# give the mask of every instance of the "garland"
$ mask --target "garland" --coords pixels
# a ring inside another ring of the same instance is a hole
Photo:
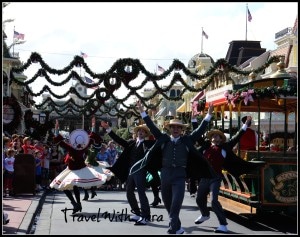
[[[241,101],[243,101],[246,106],[250,101],[254,102],[254,98],[281,98],[282,96],[286,97],[287,96],[297,96],[297,88],[294,86],[281,87],[275,86],[268,86],[270,87],[262,88],[244,88],[236,90],[230,90],[225,92],[224,95],[226,97],[228,104],[232,104],[233,108],[235,105]]]
[[[219,75],[220,71],[229,72],[233,72],[240,75],[247,76],[251,73],[257,74],[262,72],[271,64],[280,61],[280,56],[273,56],[263,65],[255,70],[243,71],[236,67],[231,65],[224,59],[219,59],[204,75],[199,75],[190,71],[183,63],[176,59],[174,59],[170,67],[161,74],[157,75],[146,70],[139,60],[130,58],[119,59],[113,64],[109,70],[103,73],[96,73],[91,70],[85,62],[83,57],[77,55],[64,69],[54,69],[49,66],[38,53],[34,52],[24,64],[12,68],[12,72],[22,73],[30,67],[34,63],[39,63],[41,67],[31,79],[24,81],[19,80],[12,77],[12,80],[19,85],[23,86],[31,96],[39,96],[48,91],[55,99],[62,99],[73,94],[85,101],[92,101],[83,106],[79,106],[70,99],[63,107],[54,102],[51,97],[41,104],[36,106],[37,109],[46,110],[50,113],[54,111],[62,116],[72,112],[75,116],[83,114],[87,116],[97,113],[103,115],[114,109],[117,111],[117,116],[123,118],[138,115],[138,113],[133,105],[128,106],[125,102],[133,96],[142,101],[144,106],[148,109],[152,109],[153,107],[144,101],[150,101],[159,95],[170,101],[178,101],[182,100],[182,96],[186,91],[199,92],[206,89],[209,84]],[[46,85],[38,92],[34,93],[31,89],[31,84],[36,82],[39,77],[44,77],[53,86],[64,86],[71,80],[76,80],[82,85],[88,88],[98,87],[90,96],[81,96],[73,86],[62,95],[58,95]],[[182,77],[179,70],[192,80],[199,80],[208,79],[202,87],[198,88],[188,85]],[[88,83],[72,69],[75,67],[82,67],[89,76],[93,78],[94,83]],[[169,91],[177,82],[184,86],[180,95],[173,97],[169,97]],[[153,84],[153,93],[149,96],[141,96],[139,92],[149,82]],[[122,98],[117,98],[113,93],[123,85],[130,92]],[[163,88],[159,85],[160,81],[170,76],[173,71],[174,71],[170,84]],[[48,74],[63,76],[62,75],[66,74],[65,79],[60,82],[55,82]],[[137,81],[140,74],[145,74],[145,79],[141,80],[139,86],[131,86],[132,82]],[[110,98],[117,102],[111,107],[107,108],[104,103]],[[133,109],[133,112],[122,112],[117,109],[117,105],[121,105],[129,110]],[[98,102],[95,106],[95,97]]]

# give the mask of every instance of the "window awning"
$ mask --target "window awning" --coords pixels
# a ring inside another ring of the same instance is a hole
[[[164,107],[158,111],[155,115],[155,119],[156,118],[160,116],[165,116],[167,114],[166,111],[166,107]]]
[[[186,106],[184,102],[183,104],[179,106],[176,110],[176,112],[182,113],[186,112]]]

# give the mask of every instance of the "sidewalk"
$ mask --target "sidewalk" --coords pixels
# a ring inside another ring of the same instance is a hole
[[[2,226],[2,234],[28,234],[34,221],[33,217],[35,216],[39,209],[42,205],[46,195],[46,191],[41,191],[35,195],[31,194],[19,194],[15,196],[3,197],[2,202],[2,211],[8,214],[8,219],[10,220],[8,224]]]

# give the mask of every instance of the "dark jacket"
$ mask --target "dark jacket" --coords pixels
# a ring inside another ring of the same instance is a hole
[[[123,151],[112,167],[107,167],[107,169],[110,169],[121,182],[124,183],[127,179],[129,174],[130,164],[130,155],[132,150],[135,146],[136,142],[137,141],[132,139],[128,141],[127,141],[120,137],[112,131],[107,134],[114,140],[114,141],[124,148]],[[154,144],[154,140],[144,140],[143,144],[144,144],[148,151],[153,144]]]
[[[241,128],[233,137],[226,142],[221,144],[220,147],[226,151],[226,157],[223,165],[223,169],[228,171],[231,174],[236,177],[239,177],[240,175],[248,173],[257,168],[262,166],[265,162],[258,162],[260,163],[246,161],[239,157],[233,152],[233,148],[239,141],[241,137],[241,136],[245,134],[245,131]],[[211,141],[207,139],[206,139],[199,149],[198,149],[201,154],[207,149],[211,146]]]
[[[200,152],[196,149],[194,145],[196,141],[200,138],[205,131],[208,122],[202,119],[200,126],[196,129],[189,135],[183,135],[181,138],[182,142],[186,145],[189,151],[187,162],[187,169],[186,167],[188,177],[195,176],[208,177],[212,177],[213,173],[211,168],[208,163],[203,157]],[[143,159],[134,164],[130,171],[130,175],[145,167],[146,169],[159,170],[162,164],[162,158],[161,149],[163,144],[170,141],[170,136],[161,132],[152,121],[149,116],[145,116],[144,120],[149,129],[156,139],[155,143],[149,150]]]
[[[85,148],[81,150],[78,150],[74,148],[68,143],[65,142],[63,137],[59,134],[53,138],[53,143],[56,144],[67,150],[67,154],[65,157],[64,161],[67,165],[70,170],[78,170],[83,168],[86,167],[85,160],[85,155],[88,148],[90,144]]]

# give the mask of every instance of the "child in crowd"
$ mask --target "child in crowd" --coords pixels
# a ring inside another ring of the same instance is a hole
[[[14,165],[15,157],[14,159],[15,152],[16,151],[12,149],[8,149],[7,152],[7,156],[4,160],[4,196],[11,195],[13,194],[13,184],[12,186],[13,181],[14,169]]]
[[[22,144],[23,153],[26,154],[33,154],[35,149],[35,148],[32,144],[31,138],[29,137],[25,137],[23,140],[23,146]]]
[[[36,176],[35,174],[36,180],[36,192],[38,192],[42,189],[41,185],[42,177],[42,171],[41,158],[42,154],[40,150],[35,150],[34,153],[34,155],[36,163]]]
[[[49,150],[49,146],[45,144],[44,146],[43,153],[44,156],[42,164],[42,187],[45,188],[49,188],[49,175],[50,163],[51,155]]]

